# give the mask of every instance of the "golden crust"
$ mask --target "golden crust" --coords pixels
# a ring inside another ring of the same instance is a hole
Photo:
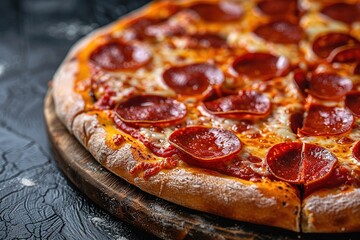
[[[360,189],[348,187],[346,190],[333,189],[320,191],[309,196],[303,200],[302,207],[302,221],[301,223],[303,232],[345,232],[360,231]]]
[[[76,75],[78,69],[76,60],[66,60],[61,66],[57,72],[54,77],[53,86],[54,91],[53,91],[55,106],[55,110],[57,115],[60,119],[65,125],[70,132],[71,130],[71,125],[74,118],[78,113],[84,110],[85,104],[82,98],[78,93],[74,92],[74,83]]]
[[[218,174],[210,174],[199,169],[188,167],[179,167],[169,170],[162,171],[146,180],[142,177],[132,175],[128,172],[139,162],[133,158],[131,147],[137,147],[127,143],[118,150],[114,150],[106,145],[107,134],[105,130],[98,122],[96,115],[88,113],[82,113],[75,118],[73,125],[73,133],[78,139],[103,166],[115,174],[123,178],[132,184],[149,193],[162,198],[186,207],[238,220],[279,227],[295,231],[299,231],[299,218],[300,200],[298,196],[297,190],[281,182],[251,182]]]

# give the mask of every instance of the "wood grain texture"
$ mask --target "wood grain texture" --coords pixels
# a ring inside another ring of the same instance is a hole
[[[139,189],[135,187],[104,169],[93,158],[67,130],[57,118],[54,112],[52,96],[48,94],[45,100],[44,112],[50,140],[51,140],[58,164],[63,172],[77,188],[101,207],[113,215],[153,234],[164,239],[265,239],[347,239],[355,237],[357,234],[337,235],[318,235],[298,234],[275,228],[262,226],[230,220],[204,213],[181,207],[143,192]]]

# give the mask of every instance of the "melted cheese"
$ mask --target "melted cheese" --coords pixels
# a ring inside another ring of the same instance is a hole
[[[154,94],[176,98],[187,106],[188,113],[184,122],[176,126],[164,127],[160,130],[144,127],[140,128],[140,134],[159,148],[166,148],[170,145],[168,138],[176,128],[192,125],[200,125],[223,128],[234,131],[244,145],[240,155],[254,155],[264,160],[269,149],[276,144],[288,141],[301,141],[320,145],[332,151],[338,157],[341,164],[355,164],[360,165],[353,157],[351,153],[353,144],[341,144],[337,143],[344,136],[320,137],[299,137],[291,130],[289,121],[291,114],[303,108],[307,103],[299,91],[293,79],[293,73],[269,81],[253,80],[233,77],[229,72],[229,68],[236,57],[248,51],[253,52],[258,51],[269,52],[275,55],[284,55],[294,64],[306,69],[305,60],[311,63],[318,59],[311,50],[313,40],[319,35],[330,31],[349,32],[350,28],[343,23],[326,18],[317,12],[321,6],[320,1],[304,0],[299,3],[306,12],[301,18],[300,25],[305,31],[306,37],[299,45],[269,43],[256,36],[252,31],[258,25],[267,22],[268,18],[254,10],[254,1],[238,1],[245,8],[245,15],[242,20],[231,24],[205,23],[187,11],[179,13],[169,18],[172,24],[184,26],[189,33],[206,32],[215,32],[225,37],[231,49],[186,49],[181,39],[172,40],[162,37],[145,43],[152,53],[151,63],[145,67],[135,71],[103,72],[97,76],[93,76],[100,86],[96,90],[96,94],[102,96],[106,91],[107,87],[116,92],[112,98],[116,103],[138,94]],[[201,99],[194,96],[179,96],[162,81],[162,74],[169,66],[182,65],[198,62],[207,62],[215,64],[221,68],[226,76],[224,87],[237,90],[252,89],[262,92],[270,98],[272,103],[271,113],[267,116],[261,118],[243,119],[230,119],[217,117],[210,114],[201,106]],[[360,140],[360,120],[358,119],[353,129],[346,136],[355,142]],[[127,34],[120,22],[112,33],[114,37],[123,37]],[[360,23],[355,23],[351,29],[351,34],[360,38]],[[263,168],[257,168],[251,164],[253,171],[267,175],[267,170]],[[353,77],[355,83],[360,82],[360,78]],[[339,70],[348,74],[349,69]],[[306,101],[317,101],[310,97]],[[186,5],[188,1],[181,1]],[[344,66],[339,65],[339,69]]]

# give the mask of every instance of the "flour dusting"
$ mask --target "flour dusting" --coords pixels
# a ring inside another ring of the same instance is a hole
[[[36,185],[35,184],[35,182],[34,182],[30,179],[25,178],[21,178],[20,181],[21,184],[28,187]]]
[[[5,65],[0,63],[0,76],[4,74],[5,70]]]

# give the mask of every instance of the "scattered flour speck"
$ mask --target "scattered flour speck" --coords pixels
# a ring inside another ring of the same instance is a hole
[[[92,217],[91,220],[92,223],[97,224],[104,224],[106,221],[104,219],[97,217]]]
[[[0,63],[0,76],[4,74],[5,70],[5,65]]]
[[[128,240],[128,238],[122,237],[123,236],[119,237],[118,236],[117,240]]]
[[[36,185],[34,184],[36,183],[31,180],[26,178],[21,178],[20,181],[21,184],[28,187]]]

